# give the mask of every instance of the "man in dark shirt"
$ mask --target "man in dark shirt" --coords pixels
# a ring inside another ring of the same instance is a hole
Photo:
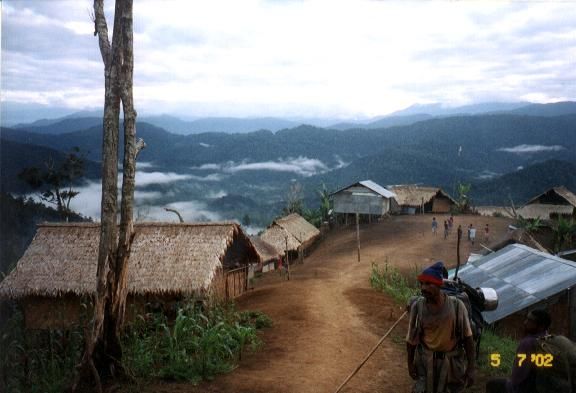
[[[501,378],[489,380],[486,386],[486,393],[545,393],[535,391],[535,377],[536,367],[531,361],[531,354],[535,352],[537,348],[537,339],[546,335],[552,319],[546,310],[533,310],[528,313],[524,322],[525,337],[520,342],[517,348],[516,355],[513,366],[511,377],[507,379]]]

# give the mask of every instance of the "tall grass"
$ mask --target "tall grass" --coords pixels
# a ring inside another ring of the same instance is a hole
[[[58,329],[39,331],[26,331],[23,326],[23,317],[21,312],[16,311],[0,332],[0,391],[4,392],[57,393],[64,391],[73,375],[75,366],[79,360],[83,341],[81,332],[77,329],[64,330]]]
[[[234,310],[233,306],[219,306],[205,311],[194,305],[186,305],[178,310],[176,319],[170,323],[163,314],[155,314],[140,318],[128,331],[123,345],[125,366],[136,378],[157,378],[197,382],[203,379],[211,379],[217,374],[231,371],[241,358],[243,351],[247,348],[254,350],[262,343],[256,334],[258,318],[251,318],[249,313],[240,313]]]
[[[370,279],[370,283],[372,287],[388,294],[398,303],[405,305],[411,297],[419,294],[419,289],[395,267],[389,265],[387,260],[382,268],[375,263],[372,263],[372,269]]]
[[[237,312],[232,305],[216,307],[205,310],[191,304],[183,304],[178,309],[176,318],[170,319],[160,312],[139,316],[126,329],[122,339],[124,367],[137,380],[156,378],[197,382],[203,379],[211,379],[217,374],[232,371],[245,350],[255,350],[262,344],[257,335],[257,329],[271,325],[271,321],[265,314],[258,312]],[[33,331],[24,329],[23,313],[16,311],[0,332],[0,392],[13,393],[53,393],[65,391],[70,385],[83,348],[83,338],[80,328]]]

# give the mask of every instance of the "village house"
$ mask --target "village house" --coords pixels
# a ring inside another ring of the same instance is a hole
[[[399,211],[394,211],[403,214],[443,213],[449,213],[457,204],[455,200],[447,193],[438,187],[430,187],[414,185],[395,185],[388,188],[397,196],[395,197]]]
[[[370,180],[364,180],[345,187],[331,194],[334,204],[333,210],[336,215],[337,222],[344,221],[345,226],[348,224],[350,216],[358,215],[367,217],[368,222],[371,222],[373,218],[378,219],[394,210],[396,202],[395,200],[396,194]]]
[[[136,309],[141,310],[145,304],[166,304],[190,297],[217,301],[237,297],[247,289],[247,265],[258,260],[258,256],[250,240],[236,223],[156,223],[136,223],[133,228],[135,233],[128,265],[128,293],[127,310]],[[71,224],[46,224],[40,225],[34,238],[15,268],[0,284],[0,297],[19,300],[23,307],[27,328],[44,328],[66,326],[79,321],[83,303],[89,302],[95,294],[100,225],[92,223],[75,223]]]
[[[250,239],[259,257],[259,262],[255,270],[263,273],[275,270],[276,267],[281,254],[276,248],[259,237],[257,236],[250,236]]]
[[[531,199],[516,212],[523,217],[533,219],[539,218],[544,219],[553,219],[562,216],[567,217],[576,216],[576,195],[563,186],[558,187],[554,187]]]
[[[272,246],[279,255],[288,256],[290,260],[301,259],[312,245],[320,236],[320,231],[297,213],[293,213],[275,220],[260,236],[261,239]]]
[[[499,299],[499,306],[493,311],[483,312],[483,317],[488,324],[494,324],[499,331],[514,337],[522,335],[522,324],[527,311],[538,308],[548,308],[552,316],[553,320],[551,331],[556,334],[564,334],[572,339],[576,339],[576,263],[535,249],[521,244],[511,244],[499,250],[469,262],[460,269],[458,276],[471,287],[486,287],[495,289]]]
[[[485,206],[477,207],[476,210],[480,215],[494,215],[498,214],[507,217],[521,216],[526,219],[538,219],[545,220],[556,219],[559,217],[569,218],[570,217],[576,217],[576,195],[563,186],[551,188],[531,199],[523,205],[513,210],[512,207],[492,206]]]

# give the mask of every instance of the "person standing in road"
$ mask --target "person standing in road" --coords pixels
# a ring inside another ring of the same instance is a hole
[[[435,237],[436,235],[438,226],[438,222],[437,222],[435,217],[433,217],[432,224],[432,233]]]
[[[448,222],[446,219],[444,222],[444,239],[447,239],[449,232],[449,227]]]
[[[461,393],[467,387],[473,384],[475,377],[475,346],[467,310],[463,302],[454,296],[449,296],[442,291],[444,265],[440,261],[425,269],[418,277],[422,296],[415,300],[410,307],[410,315],[408,332],[406,337],[408,369],[410,377],[415,381],[412,393]]]
[[[471,223],[469,230],[470,242],[471,240],[472,245],[474,245],[476,234],[476,228],[473,227]]]

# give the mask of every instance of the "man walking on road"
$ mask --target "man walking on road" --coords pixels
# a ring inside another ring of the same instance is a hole
[[[432,224],[432,234],[435,236],[437,232],[438,224],[438,222],[437,222],[435,217],[433,217]]]
[[[415,382],[412,393],[462,393],[466,387],[473,384],[475,375],[475,348],[467,310],[462,301],[441,291],[444,266],[442,262],[438,262],[423,271],[418,277],[422,295],[411,305],[409,327],[406,338],[408,358],[408,370],[411,377]]]

